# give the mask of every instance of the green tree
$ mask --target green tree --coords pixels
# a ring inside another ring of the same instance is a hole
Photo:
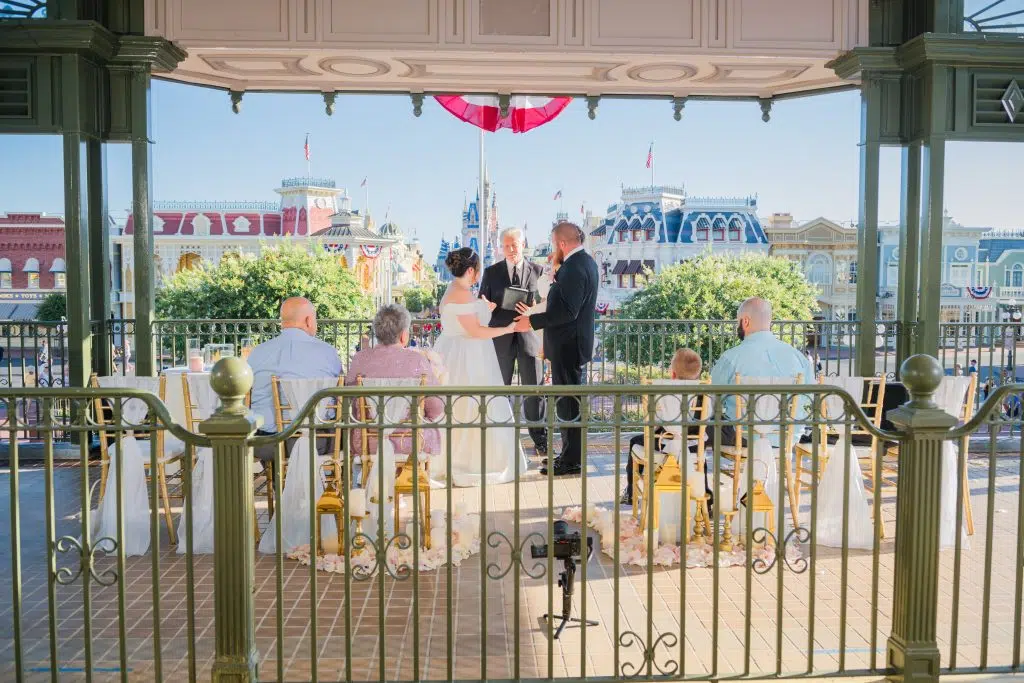
[[[166,319],[277,320],[281,301],[292,296],[302,296],[312,301],[320,320],[365,320],[373,315],[372,300],[338,256],[317,248],[310,250],[306,246],[285,242],[274,246],[263,246],[259,256],[243,254],[222,258],[218,265],[179,271],[165,280],[156,297],[156,308],[159,316]],[[202,342],[238,342],[238,334],[231,334],[231,325],[220,325],[211,333],[196,334],[190,331],[166,335],[163,340],[164,350],[177,357],[184,353],[186,336],[199,336]],[[365,329],[321,325],[319,336],[334,344],[344,353],[351,352]],[[260,334],[249,335],[260,341]]]
[[[435,304],[434,289],[425,287],[407,289],[404,293],[404,303],[406,308],[412,313],[421,313]]]
[[[738,343],[733,325],[710,324],[702,321],[734,321],[740,302],[755,295],[772,303],[774,320],[810,320],[817,309],[818,290],[808,282],[796,263],[782,258],[756,254],[737,256],[706,254],[666,268],[656,275],[650,275],[648,284],[624,302],[618,318],[675,321],[643,329],[644,324],[632,324],[635,330],[622,329],[621,324],[608,325],[602,341],[607,353],[622,360],[628,359],[639,364],[663,364],[668,362],[677,347],[688,346],[698,351],[708,369],[725,350]],[[787,325],[780,337],[800,348],[805,344],[804,330]]]
[[[42,322],[52,322],[59,321],[67,316],[67,299],[64,293],[55,292],[46,296],[37,310],[36,315],[36,320]]]

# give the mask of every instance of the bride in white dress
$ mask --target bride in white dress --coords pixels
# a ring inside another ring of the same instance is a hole
[[[477,282],[481,271],[479,257],[471,248],[460,248],[449,253],[446,264],[454,279],[440,302],[442,331],[433,348],[443,361],[448,373],[448,383],[452,386],[477,386],[500,387],[504,385],[492,339],[513,332],[513,325],[502,328],[487,327],[494,304],[474,297],[471,287]],[[451,460],[451,483],[456,486],[476,486],[509,482],[515,478],[518,458],[520,475],[526,472],[527,464],[514,427],[487,427],[486,432],[486,458],[482,452],[480,398],[462,396],[454,400],[452,408],[452,425],[471,425],[466,427],[453,426],[449,433]],[[486,424],[511,423],[513,419],[511,405],[507,396],[487,396]],[[443,454],[438,465],[431,467],[433,477],[444,477]]]

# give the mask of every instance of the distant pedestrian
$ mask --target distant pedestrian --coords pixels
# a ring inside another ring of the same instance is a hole
[[[978,366],[976,360],[970,360],[968,368],[968,374],[978,374]]]
[[[962,363],[955,363],[953,375],[957,377],[962,377],[964,374]]]

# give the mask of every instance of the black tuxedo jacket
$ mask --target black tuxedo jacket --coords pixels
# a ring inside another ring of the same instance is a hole
[[[589,254],[582,250],[567,258],[558,271],[548,295],[546,311],[529,316],[531,325],[535,330],[544,329],[544,356],[554,363],[580,367],[593,359],[595,323],[595,312],[599,283],[599,274],[597,264]]]
[[[502,260],[484,269],[480,287],[480,294],[496,305],[489,323],[489,327],[503,327],[512,323],[520,315],[515,311],[504,310],[502,306],[505,290],[511,283],[506,261]],[[537,282],[543,271],[542,267],[524,259],[520,287],[531,292],[533,299],[527,303],[531,305],[538,300]],[[520,338],[524,343],[528,354],[535,357],[540,351],[539,340],[531,333],[524,334],[514,333],[514,335],[505,335],[494,339],[496,349],[500,355],[507,347],[511,348],[511,341],[513,336]]]

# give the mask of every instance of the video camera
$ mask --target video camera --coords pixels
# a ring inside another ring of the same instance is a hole
[[[557,560],[563,560],[582,557],[582,536],[578,531],[570,534],[567,522],[559,520],[553,523],[553,557]],[[538,559],[547,557],[549,550],[547,544],[531,544],[531,558]],[[592,553],[593,547],[593,539],[587,535],[587,554],[588,560]]]
[[[559,520],[553,523],[553,537],[551,548],[553,557],[563,562],[564,570],[559,575],[558,584],[562,591],[562,610],[559,623],[552,637],[558,638],[568,622],[580,622],[584,625],[598,625],[596,621],[588,620],[584,622],[571,616],[571,603],[574,590],[574,579],[576,571],[576,558],[582,558],[583,540],[579,532],[569,533],[568,522]],[[531,544],[531,558],[540,559],[548,556],[549,548],[548,544]],[[586,539],[586,559],[589,560],[593,552],[593,539],[588,535]],[[545,619],[552,619],[554,615],[544,615]]]

